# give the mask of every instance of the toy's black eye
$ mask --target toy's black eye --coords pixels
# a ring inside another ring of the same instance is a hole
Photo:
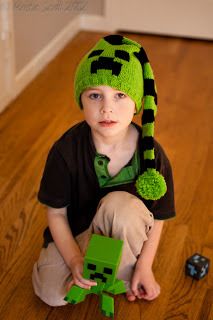
[[[91,270],[96,270],[96,265],[88,263],[88,269]]]
[[[106,268],[104,268],[104,273],[108,274],[112,274],[113,272],[113,270],[109,268],[104,267]]]

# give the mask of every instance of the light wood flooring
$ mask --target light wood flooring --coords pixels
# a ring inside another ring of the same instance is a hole
[[[197,282],[184,274],[185,259],[197,251],[213,260],[213,208],[212,204],[213,178],[212,166],[213,158],[212,138],[213,118],[213,44],[209,42],[166,37],[132,34],[125,34],[142,44],[146,49],[155,73],[159,98],[159,110],[156,122],[155,136],[164,147],[172,163],[175,186],[175,193],[177,217],[166,222],[154,265],[154,271],[157,279],[161,286],[161,296],[153,302],[139,301],[133,303],[127,302],[124,294],[115,298],[115,319],[120,320],[186,320],[213,320],[213,265],[208,276]],[[34,295],[31,282],[31,274],[33,263],[38,257],[42,243],[42,232],[46,224],[45,208],[37,200],[37,192],[49,148],[58,137],[71,126],[83,119],[81,111],[74,105],[73,92],[73,79],[75,69],[81,57],[104,33],[81,32],[65,48],[0,116],[0,319],[8,320],[79,319],[106,319],[100,314],[98,297],[94,295],[87,297],[86,301],[78,305],[55,308],[47,306]],[[135,121],[140,124],[140,118],[136,117]]]

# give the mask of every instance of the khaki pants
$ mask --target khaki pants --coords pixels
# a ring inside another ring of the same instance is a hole
[[[108,194],[101,200],[98,206],[97,211],[89,228],[75,238],[83,254],[85,253],[88,243],[92,233],[102,234],[113,238],[120,239],[124,241],[122,256],[118,272],[117,278],[124,280],[126,285],[127,290],[129,289],[130,281],[137,258],[141,251],[144,241],[146,241],[154,222],[153,216],[140,199],[129,193],[121,191],[116,191]],[[47,248],[42,248],[39,259],[34,265],[32,277],[33,285],[35,293],[46,303],[51,306],[61,306],[68,303],[64,300],[66,293],[66,284],[71,278],[71,272],[56,247],[54,243],[50,243]]]

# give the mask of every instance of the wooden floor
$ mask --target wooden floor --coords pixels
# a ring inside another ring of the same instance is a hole
[[[177,216],[176,219],[166,222],[154,266],[155,275],[161,286],[162,293],[159,298],[152,302],[138,301],[133,303],[127,302],[123,294],[115,298],[115,319],[122,320],[158,320],[165,319],[180,320],[184,319],[195,320],[213,320],[213,265],[208,276],[202,280],[197,281],[185,276],[184,271],[185,259],[197,251],[213,260],[213,208],[212,203],[213,180],[212,163],[213,155],[212,142],[213,102],[212,98],[213,82],[213,44],[209,42],[154,36],[126,35],[143,44],[146,49],[155,72],[159,96],[159,111],[156,123],[156,137],[165,148],[173,167]],[[0,227],[0,319],[12,320],[75,319],[106,319],[100,313],[97,296],[90,296],[80,305],[55,308],[48,307],[34,295],[31,282],[32,267],[39,254],[42,243],[42,231],[46,224],[45,208],[37,200],[37,193],[41,176],[48,151],[53,142],[68,128],[82,119],[82,115],[73,102],[73,78],[75,67],[84,53],[101,37],[104,33],[81,32],[71,42],[0,116],[0,202],[1,206]],[[140,123],[140,119],[136,117],[135,122]]]

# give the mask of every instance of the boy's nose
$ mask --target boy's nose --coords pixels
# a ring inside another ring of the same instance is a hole
[[[105,107],[101,109],[101,113],[104,113],[102,114],[107,113],[112,113],[112,109],[110,107],[106,107],[105,109]]]
[[[112,111],[112,107],[110,103],[111,102],[104,102],[101,108],[101,112],[104,113],[111,113]]]

